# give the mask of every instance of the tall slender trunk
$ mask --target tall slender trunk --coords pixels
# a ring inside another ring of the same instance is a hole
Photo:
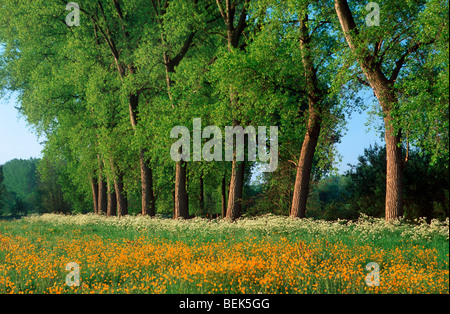
[[[200,212],[201,214],[205,214],[205,208],[204,191],[204,185],[203,172],[202,170],[200,175],[199,182],[199,206]]]
[[[226,213],[226,217],[231,220],[234,220],[240,217],[242,208],[241,202],[242,202],[244,182],[245,166],[245,161],[236,161],[236,153],[237,147],[233,147],[234,151],[233,154],[232,169],[228,193],[228,199]],[[248,143],[248,135],[244,133],[244,152],[248,145],[245,143]],[[240,124],[234,121],[233,125],[238,125]],[[233,103],[235,101],[232,99]]]
[[[226,216],[226,205],[227,207],[226,200],[226,183],[225,174],[222,178],[221,195],[221,203],[222,207],[221,210],[222,214],[222,218],[225,218]]]
[[[226,218],[233,220],[237,219],[241,214],[242,206],[241,202],[242,200],[243,188],[245,165],[245,161],[237,162],[234,157],[232,164],[232,170],[230,182],[229,187],[229,191],[227,207],[226,212]]]
[[[245,43],[240,43],[240,40],[244,31],[248,25],[247,22],[247,16],[250,0],[244,0],[239,15],[237,15],[235,4],[227,0],[224,6],[221,1],[217,1],[217,5],[220,13],[224,21],[227,35],[227,47],[230,52],[234,49],[244,49]],[[245,162],[237,162],[234,156],[232,163],[232,171],[229,186],[228,201],[226,211],[226,218],[233,220],[240,216],[242,208],[241,204],[243,192],[244,180]],[[238,95],[232,91],[232,87],[230,84],[230,106],[236,108],[238,105]],[[233,120],[233,126],[239,125],[239,119]]]
[[[177,54],[166,49],[170,46],[166,45],[166,41],[163,32],[161,32],[161,45],[164,50],[162,55],[165,68],[166,81],[167,87],[167,92],[172,108],[175,108],[172,92],[172,87],[174,83],[170,77],[172,73],[175,73],[175,69],[186,55],[192,45],[196,30],[195,30],[185,37],[184,41]],[[189,218],[189,200],[186,187],[187,178],[186,175],[186,168],[187,164],[184,162],[177,162],[176,167],[175,189],[174,202],[175,200],[174,209],[174,218],[180,218],[178,217]],[[169,5],[169,1],[165,1],[163,7],[160,12],[160,17],[164,16]],[[164,24],[164,18],[158,18],[162,30]],[[198,0],[192,0],[193,6],[197,6]]]
[[[175,108],[172,92],[172,87],[174,83],[171,79],[171,74],[175,73],[175,69],[187,54],[193,42],[195,36],[196,30],[193,30],[186,36],[184,41],[177,53],[173,51],[169,51],[167,43],[163,32],[160,33],[161,42],[161,46],[163,49],[163,55],[162,55],[165,68],[166,81],[167,87],[167,92],[172,108]],[[187,179],[186,174],[186,163],[184,162],[177,162],[176,167],[175,190],[174,201],[175,199],[174,210],[174,218],[180,218],[178,217],[189,218],[189,204],[186,186]],[[157,18],[162,30],[164,25],[164,16],[169,5],[169,1],[166,1],[160,11],[160,18]],[[198,0],[193,0],[192,5],[197,6]]]
[[[93,197],[93,209],[95,214],[99,213],[98,212],[98,182],[97,178],[93,177],[91,179],[91,185]]]
[[[141,150],[140,155],[141,182],[141,200],[142,204],[141,209],[143,210],[140,212],[144,215],[155,216],[156,212],[155,207],[155,197],[153,187],[153,176],[151,167],[147,163],[145,159],[143,150]]]
[[[140,156],[139,156],[141,175],[141,214],[144,215],[154,216],[156,214],[155,207],[155,199],[153,187],[153,183],[152,170],[147,161],[145,157],[145,150],[140,148]],[[137,116],[139,100],[139,92],[129,94],[129,112],[131,125],[134,131],[136,129],[137,123]],[[129,72],[134,73],[134,68],[135,67],[131,66],[132,71]]]
[[[300,43],[300,47],[306,84],[306,93],[308,97],[308,106],[309,112],[307,128],[297,166],[297,171],[294,189],[293,199],[290,213],[290,217],[295,218],[295,217],[304,218],[306,215],[306,207],[309,190],[310,178],[314,156],[320,133],[322,120],[321,115],[321,93],[319,89],[316,75],[316,71],[313,64],[310,47],[310,36],[307,27],[308,16],[305,14],[300,23],[300,30],[301,34]]]
[[[102,169],[102,164],[101,159],[99,154],[98,157],[98,163],[99,167],[98,176],[98,206],[97,213],[100,214],[106,213],[107,205],[106,184],[103,178]]]
[[[134,62],[127,63],[122,56],[127,54],[123,53],[121,55],[121,49],[118,49],[115,40],[120,37],[114,37],[106,24],[107,32],[100,31],[111,52],[119,74],[120,78],[123,84],[125,78],[134,76],[138,70],[133,63]],[[142,213],[152,215],[154,208],[152,178],[147,177],[147,175],[151,175],[151,169],[146,166],[141,154],[140,162],[141,164],[141,174],[145,177],[141,177],[142,189]],[[129,52],[128,56],[133,53],[130,34],[126,26],[126,19],[121,8],[120,0],[113,0],[114,6],[122,31],[120,38],[123,39]],[[129,115],[132,128],[135,130],[137,123],[139,98],[141,90],[136,89],[128,95],[128,101]],[[99,8],[102,12],[103,16],[106,20],[102,5],[100,1],[98,1]],[[94,28],[96,36],[97,37],[97,24]],[[98,39],[96,42],[99,47],[100,41]],[[117,194],[118,199],[122,197]]]
[[[106,213],[107,207],[107,194],[106,184],[101,175],[99,175],[98,186],[98,209],[97,213],[101,215],[102,214]]]
[[[396,125],[394,118],[392,116],[392,111],[398,104],[398,100],[395,94],[393,85],[385,76],[380,69],[372,70],[366,65],[361,65],[382,109],[384,117],[386,152],[386,184],[385,207],[385,220],[389,221],[397,218],[403,214],[403,164],[401,140],[402,132]]]
[[[186,189],[186,171],[187,165],[184,161],[180,161],[176,163],[175,187],[174,200],[175,201],[174,208],[174,219],[179,218],[185,218],[185,219],[189,218],[188,203],[188,197]]]
[[[123,173],[119,172],[115,178],[114,179],[114,184],[116,196],[117,204],[117,214],[119,217],[123,216],[128,215],[128,203],[126,193],[124,189],[123,178]]]
[[[391,120],[390,113],[385,119],[385,131],[386,153],[387,164],[386,167],[386,187],[385,210],[385,220],[389,221],[397,218],[403,214],[403,164],[401,142],[401,131],[395,132],[392,127],[389,127]]]
[[[386,180],[385,219],[389,221],[398,217],[403,213],[403,198],[402,194],[403,186],[403,166],[401,146],[401,130],[396,127],[395,122],[392,116],[392,111],[398,104],[398,99],[395,94],[393,80],[388,80],[381,69],[381,65],[374,62],[374,56],[369,53],[366,47],[354,40],[354,36],[358,36],[358,30],[347,2],[346,0],[335,0],[335,9],[338,17],[346,40],[351,50],[359,54],[358,62],[376,96],[384,114],[386,151],[387,155]],[[399,67],[397,73],[400,69]]]
[[[189,203],[187,191],[186,186],[187,179],[186,175],[187,175],[186,169],[187,165],[185,161],[180,161],[176,163],[175,189],[174,202],[175,200],[174,209],[174,213],[173,218],[189,218]],[[173,82],[170,78],[170,74],[175,72],[175,68],[166,52],[164,52],[164,60],[166,73],[167,89],[170,100],[173,108],[175,108],[173,102],[171,91],[172,86]]]
[[[114,160],[111,157],[110,162],[111,171],[113,174],[114,190],[116,198],[116,210],[118,217],[128,215],[128,204],[127,197],[126,193],[124,189],[124,175],[121,171],[116,168]],[[112,186],[111,189],[112,191]]]
[[[163,58],[165,66],[165,74],[166,78],[167,92],[170,102],[172,109],[176,108],[175,107],[173,101],[172,93],[171,89],[172,89],[173,82],[170,77],[171,73],[175,73],[175,69],[173,65],[171,64],[169,54],[165,51],[164,50],[163,57]]]
[[[107,200],[108,198],[107,205],[107,216],[116,216],[117,212],[117,198],[114,187],[111,181],[109,180],[108,179],[107,186],[107,196],[108,194]]]
[[[320,130],[320,123],[315,114],[310,114],[308,125],[308,129],[303,142],[300,157],[297,166],[297,171],[294,189],[293,199],[290,213],[290,217],[295,218],[295,217],[304,218],[306,215],[306,209],[307,199],[309,191],[310,177],[313,161],[313,159],[319,136]]]

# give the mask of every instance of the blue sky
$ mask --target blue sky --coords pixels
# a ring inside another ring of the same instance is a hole
[[[4,99],[0,99],[0,165],[14,158],[23,159],[28,159],[31,157],[41,157],[41,151],[44,147],[38,142],[40,142],[36,135],[32,132],[30,127],[28,126],[24,117],[20,117],[18,111],[14,106],[17,105],[14,98],[12,96],[9,101]]]
[[[384,145],[384,139],[380,138],[380,134],[376,131],[375,131],[373,126],[365,126],[369,119],[369,115],[366,111],[361,114],[357,113],[353,113],[351,117],[349,118],[346,127],[348,130],[345,136],[342,136],[341,143],[337,144],[337,149],[343,160],[338,165],[339,173],[343,174],[345,171],[351,169],[347,164],[357,165],[357,157],[364,153],[364,148],[368,148],[371,144],[372,146],[376,143]]]
[[[20,117],[18,111],[13,107],[17,105],[14,98],[12,96],[10,100],[0,99],[0,165],[14,158],[25,159],[32,157],[42,157],[41,151],[44,147],[39,143],[44,139],[38,139],[36,135],[27,124],[24,117]],[[364,149],[375,143],[382,144],[379,134],[370,127],[365,125],[369,118],[367,111],[360,114],[355,112],[348,120],[347,126],[348,130],[346,135],[342,137],[341,142],[336,146],[342,158],[342,160],[337,166],[341,174],[350,168],[346,164],[356,164],[358,156],[363,154]],[[365,101],[371,101],[371,97],[367,97]]]

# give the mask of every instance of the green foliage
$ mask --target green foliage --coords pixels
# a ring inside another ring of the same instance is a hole
[[[251,169],[258,169],[258,163],[247,163],[243,213],[251,214],[268,213],[287,214],[290,206],[297,162],[307,126],[308,110],[305,73],[300,46],[302,35],[298,21],[307,14],[311,55],[319,87],[323,94],[321,104],[321,133],[314,157],[309,217],[330,219],[355,217],[361,212],[377,216],[383,207],[385,161],[380,148],[368,149],[347,179],[331,177],[337,153],[334,145],[340,140],[345,123],[343,114],[366,107],[356,95],[361,89],[361,71],[356,61],[372,52],[382,71],[390,78],[404,53],[410,50],[394,84],[400,104],[392,112],[404,134],[403,143],[417,148],[405,169],[407,187],[419,186],[423,194],[407,191],[405,216],[449,215],[443,200],[448,199],[448,189],[437,193],[432,177],[441,175],[440,168],[448,169],[448,9],[448,1],[378,1],[382,27],[367,27],[364,22],[367,13],[364,2],[352,2],[351,8],[360,33],[354,39],[366,49],[351,52],[345,45],[332,1],[276,0],[235,1],[233,26],[227,26],[216,2],[207,0],[175,0],[171,1],[131,0],[103,1],[78,0],[81,10],[80,26],[68,27],[64,22],[67,12],[64,3],[58,0],[3,0],[0,6],[0,92],[17,92],[21,111],[36,131],[47,138],[43,159],[39,166],[40,175],[29,182],[24,179],[37,166],[22,166],[15,177],[5,164],[3,185],[14,188],[2,192],[0,179],[0,200],[19,211],[31,210],[31,203],[39,203],[34,211],[67,211],[88,212],[92,206],[91,180],[102,179],[112,184],[122,173],[131,213],[140,212],[140,154],[152,170],[157,212],[172,215],[175,168],[169,152],[173,141],[168,134],[173,126],[184,125],[192,131],[192,118],[201,118],[203,127],[210,125],[279,126],[279,166],[277,172],[261,174],[261,186],[250,185]],[[187,186],[191,213],[197,216],[221,212],[222,177],[228,183],[231,165],[226,162],[202,162],[188,162]],[[238,27],[240,12],[247,11],[238,42],[230,47],[227,36],[229,30]],[[413,179],[415,175],[427,178],[427,189]],[[200,179],[203,175],[204,208],[200,203]],[[131,103],[132,96],[140,96],[136,104]],[[134,112],[136,121],[130,124]]]
[[[402,117],[402,126],[406,133],[406,140],[430,157],[432,163],[448,168],[449,160],[449,105],[449,18],[448,1],[428,1],[426,7],[420,14],[416,26],[419,41],[431,42],[430,47],[420,53],[420,57],[410,60],[409,66],[405,71],[404,77],[399,85],[402,91],[401,107],[399,109],[398,115]]]
[[[3,210],[3,208],[5,205],[6,189],[3,183],[4,179],[3,172],[3,165],[0,165],[0,215],[2,214]]]
[[[425,217],[429,220],[433,218],[443,219],[449,215],[449,176],[448,169],[443,165],[431,164],[431,156],[422,156],[418,151],[411,151],[409,155],[404,171],[404,218],[412,220],[421,217]],[[346,200],[340,204],[341,208],[348,208],[353,214],[354,219],[361,213],[382,218],[384,210],[385,180],[384,176],[385,172],[385,167],[386,153],[385,148],[376,145],[365,150],[363,156],[358,157],[358,164],[353,166],[351,170],[347,173],[348,183]]]
[[[6,202],[5,206],[5,210],[13,214],[24,214],[33,210],[37,195],[36,190],[38,183],[38,179],[36,169],[39,160],[37,159],[23,160],[19,159],[15,159],[5,163],[3,166],[3,174],[4,178],[3,182],[4,186],[4,193]]]
[[[25,198],[35,190],[37,183],[36,168],[39,161],[38,159],[33,159],[28,160],[16,159],[9,161],[3,165],[4,183],[8,191],[18,194],[16,195],[21,198]]]
[[[367,62],[378,68],[388,81],[388,86],[394,90],[398,101],[389,105],[390,113],[395,120],[394,127],[403,133],[403,141],[411,144],[430,156],[432,163],[441,163],[444,167],[448,167],[449,144],[448,129],[449,114],[448,110],[449,96],[449,57],[449,18],[448,1],[431,0],[411,1],[376,1],[380,9],[380,26],[366,26],[365,17],[368,13],[365,9],[366,3],[359,1],[349,2],[350,8],[358,30],[358,34],[352,34],[355,46],[353,50],[344,50],[343,59],[350,64],[356,60]],[[354,82],[365,82],[359,66],[352,66],[348,67],[353,72],[351,77],[346,77]]]
[[[325,178],[320,181],[314,183],[311,189],[310,196],[307,204],[308,208],[307,216],[317,219],[333,220],[340,219],[351,219],[355,218],[355,213],[351,210],[346,202],[350,194],[349,189],[349,180],[346,176],[333,176]]]
[[[0,179],[5,179],[0,181],[0,215],[21,215],[33,213],[58,212],[68,212],[73,208],[70,204],[75,205],[74,199],[66,201],[63,197],[63,190],[64,182],[69,182],[68,180],[64,181],[63,172],[62,174],[63,167],[57,169],[57,165],[52,163],[45,159],[43,160],[32,158],[28,160],[16,159],[9,161],[2,166],[3,171],[0,174]]]

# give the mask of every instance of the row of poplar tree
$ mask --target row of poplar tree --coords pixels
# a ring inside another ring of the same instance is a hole
[[[272,188],[294,173],[289,201],[290,217],[305,217],[310,181],[329,170],[336,156],[335,146],[345,125],[345,113],[366,108],[360,91],[373,91],[379,116],[383,117],[386,148],[386,185],[385,218],[391,220],[402,214],[402,185],[404,168],[408,166],[408,151],[411,146],[429,156],[432,162],[443,162],[448,168],[448,82],[449,78],[448,53],[448,1],[436,0],[361,1],[331,0],[80,0],[69,5],[63,0],[0,0],[0,89],[18,96],[21,111],[38,133],[46,138],[44,158],[67,177],[66,192],[92,198],[95,213],[124,215],[128,213],[128,195],[139,194],[142,215],[155,215],[158,204],[170,198],[174,217],[189,218],[189,205],[194,199],[201,212],[205,210],[205,184],[221,201],[222,214],[233,220],[242,214],[244,180],[255,162],[197,162],[173,161],[170,157],[170,130],[178,124],[192,128],[192,118],[201,118],[203,126],[279,126],[279,166],[276,172],[265,174],[264,178]]]

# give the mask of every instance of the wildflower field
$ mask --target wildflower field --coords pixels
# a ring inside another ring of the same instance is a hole
[[[187,220],[174,220],[160,217],[152,218],[139,216],[107,217],[90,214],[69,216],[46,214],[9,221],[0,221],[0,293],[449,293],[449,221],[411,224],[400,221],[387,223],[380,219],[362,217],[356,222],[340,221],[330,222],[307,219],[301,220],[272,215],[241,219],[231,223],[219,219],[211,220],[198,218]],[[65,279],[69,272],[65,267],[71,261],[80,266],[80,286],[68,287]],[[369,286],[364,282],[369,271],[364,268],[371,261],[380,266],[380,281],[378,286]]]

